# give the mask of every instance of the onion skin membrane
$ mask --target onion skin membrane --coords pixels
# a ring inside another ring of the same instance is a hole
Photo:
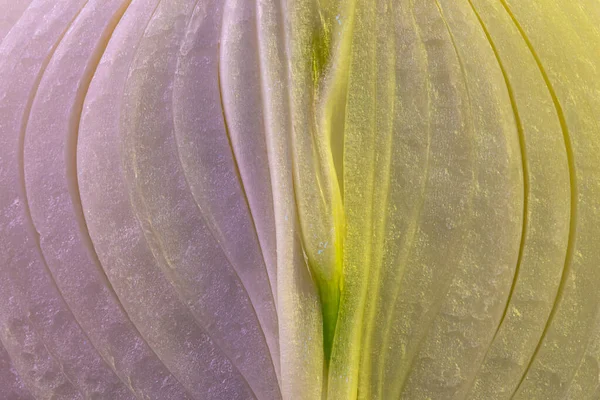
[[[600,398],[600,195],[600,6],[596,1],[431,0],[0,0],[0,399],[315,400],[453,399],[594,400]]]

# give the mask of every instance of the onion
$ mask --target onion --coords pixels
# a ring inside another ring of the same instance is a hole
[[[600,6],[592,0],[527,2],[512,0],[0,0],[0,399],[248,399],[267,400],[474,399],[597,399],[600,395],[600,253],[597,243],[600,232]]]

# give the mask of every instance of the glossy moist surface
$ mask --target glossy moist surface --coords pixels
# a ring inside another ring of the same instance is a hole
[[[600,2],[589,0],[0,0],[0,399],[311,400],[563,400],[600,400]]]

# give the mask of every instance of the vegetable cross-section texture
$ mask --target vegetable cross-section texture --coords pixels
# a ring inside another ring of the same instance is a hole
[[[0,0],[0,400],[600,400],[600,1],[591,0]]]

